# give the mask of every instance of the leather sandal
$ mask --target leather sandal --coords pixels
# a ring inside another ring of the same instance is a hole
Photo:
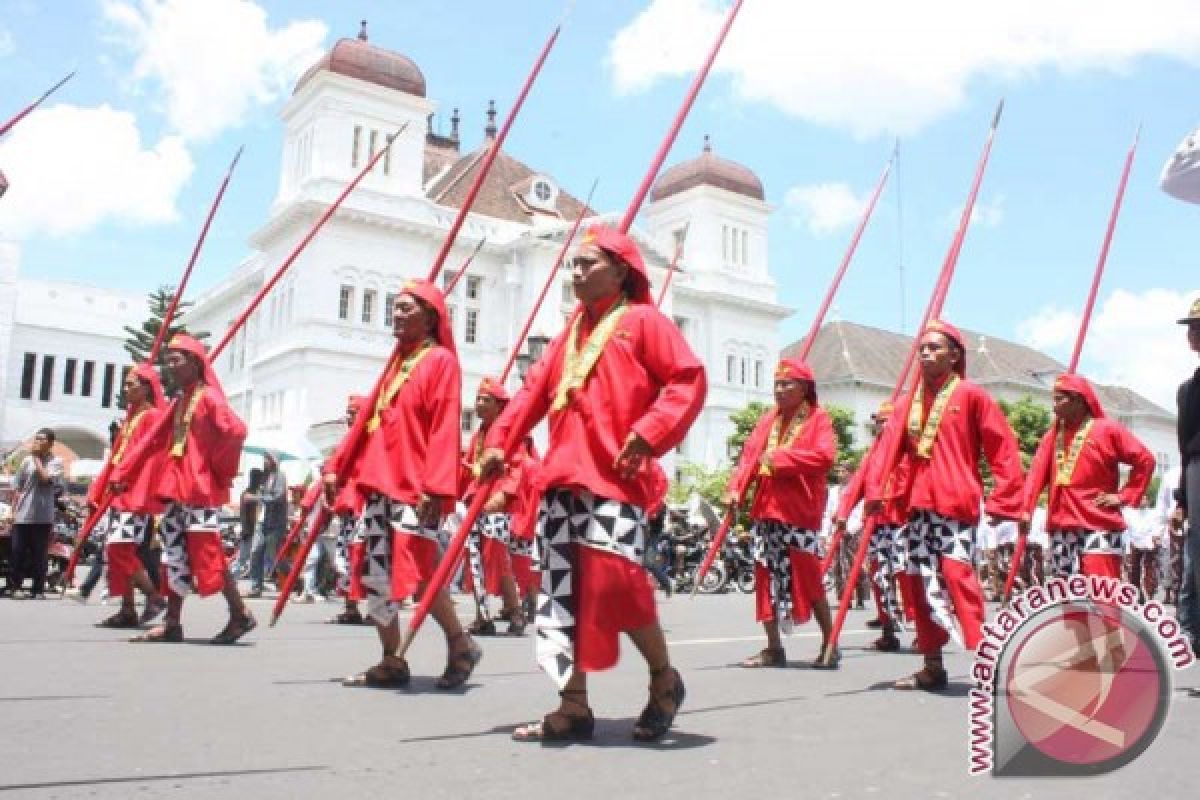
[[[765,648],[757,654],[741,661],[739,665],[744,668],[781,668],[787,666],[786,654],[783,648]]]
[[[541,721],[516,728],[512,734],[512,740],[522,742],[564,742],[589,740],[593,737],[595,722],[593,712],[586,703],[586,690],[564,690],[559,693],[565,704],[570,704],[587,711],[582,715],[568,714],[560,708],[544,716]],[[576,695],[584,696],[584,702],[571,698]]]
[[[412,678],[407,661],[401,660],[400,664],[388,663],[384,662],[373,666],[363,672],[347,677],[342,681],[342,686],[356,688],[373,688],[384,689],[401,688],[407,686]]]
[[[871,648],[876,651],[885,653],[898,652],[901,648],[900,640],[893,634],[889,633],[885,633],[872,643]]]
[[[126,609],[124,608],[116,613],[96,623],[95,627],[101,628],[120,629],[126,629],[137,628],[139,625],[139,619],[137,613],[132,609]]]
[[[446,667],[442,675],[435,684],[438,689],[448,690],[460,687],[468,681],[474,669],[482,659],[483,652],[470,638],[468,632],[462,632],[448,639],[448,646],[461,639],[466,639],[468,646],[456,654],[450,656]]]
[[[893,689],[908,691],[918,690],[929,691],[936,691],[945,689],[948,685],[948,675],[945,668],[927,663],[922,669],[909,676],[897,680],[893,685]]]
[[[183,630],[181,624],[175,623],[164,623],[143,634],[131,638],[129,642],[138,643],[183,643]]]
[[[231,616],[224,629],[210,640],[208,644],[217,645],[231,645],[237,642],[240,638],[254,629],[258,623],[250,612],[246,611],[243,615]]]
[[[528,622],[523,612],[519,609],[515,609],[508,617],[509,626],[506,632],[507,635],[517,637],[524,636]]]
[[[841,657],[840,649],[835,648],[831,656],[826,659],[824,646],[810,665],[813,669],[826,670],[834,670],[839,668]]]
[[[632,731],[632,737],[638,742],[654,742],[662,738],[669,730],[686,697],[686,690],[680,674],[672,667],[664,667],[651,672],[650,698],[638,719]],[[675,678],[670,689],[656,692],[653,685],[653,679],[668,672]],[[672,705],[669,710],[663,705],[664,700]]]
[[[470,624],[467,629],[467,633],[474,636],[493,636],[497,634],[497,630],[495,626],[495,622],[490,619],[478,618]]]
[[[328,624],[354,625],[363,625],[365,621],[363,616],[357,608],[347,608],[338,614],[326,620]]]
[[[157,601],[151,600],[147,600],[139,619],[139,624],[147,624],[154,621],[158,617],[165,612],[167,605],[166,600],[160,597]]]

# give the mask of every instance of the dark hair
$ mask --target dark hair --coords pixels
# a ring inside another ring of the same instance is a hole
[[[249,472],[247,491],[254,492],[258,491],[261,486],[263,479],[263,470],[259,468],[252,468]]]
[[[35,436],[41,435],[46,437],[49,441],[52,444],[56,442],[56,435],[53,429],[44,427],[39,429],[35,432]]]

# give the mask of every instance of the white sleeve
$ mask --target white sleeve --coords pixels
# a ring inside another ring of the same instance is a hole
[[[1160,178],[1160,187],[1168,194],[1183,201],[1200,204],[1200,128],[1189,134],[1165,165]]]

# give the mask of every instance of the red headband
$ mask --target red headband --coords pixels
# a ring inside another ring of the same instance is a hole
[[[649,279],[643,258],[632,237],[602,224],[593,224],[586,230],[581,241],[582,245],[592,244],[628,265],[630,269],[629,276],[631,284],[630,300],[639,303],[651,303]]]

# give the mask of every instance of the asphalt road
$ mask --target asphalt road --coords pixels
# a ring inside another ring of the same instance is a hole
[[[202,643],[224,624],[222,600],[189,601],[185,614],[186,645],[126,644],[121,633],[91,626],[114,609],[55,601],[0,601],[0,795],[35,797],[331,798],[393,795],[420,798],[802,797],[987,798],[1051,797],[1194,798],[1196,741],[1200,738],[1200,700],[1187,691],[1200,685],[1198,669],[1176,675],[1172,711],[1158,739],[1137,761],[1108,776],[1083,780],[1003,780],[967,776],[967,655],[950,653],[951,691],[936,694],[892,692],[889,681],[918,667],[918,656],[873,654],[861,649],[876,635],[864,629],[865,613],[852,613],[847,625],[842,669],[832,673],[804,668],[818,646],[815,628],[805,628],[787,642],[792,669],[748,671],[731,665],[762,647],[747,595],[662,599],[660,612],[689,693],[672,735],[653,747],[632,742],[628,733],[645,699],[645,666],[627,643],[618,669],[592,678],[591,692],[598,723],[594,742],[561,747],[514,743],[508,735],[514,726],[540,717],[557,701],[551,683],[533,664],[532,637],[483,639],[485,658],[465,691],[446,693],[432,687],[445,662],[441,637],[431,621],[409,655],[415,678],[407,691],[343,689],[336,679],[374,663],[378,649],[372,629],[321,624],[338,605],[292,606],[274,630],[263,625],[238,646],[219,649]],[[270,599],[249,601],[261,624],[269,614]],[[460,598],[459,611],[469,614],[468,599]]]

